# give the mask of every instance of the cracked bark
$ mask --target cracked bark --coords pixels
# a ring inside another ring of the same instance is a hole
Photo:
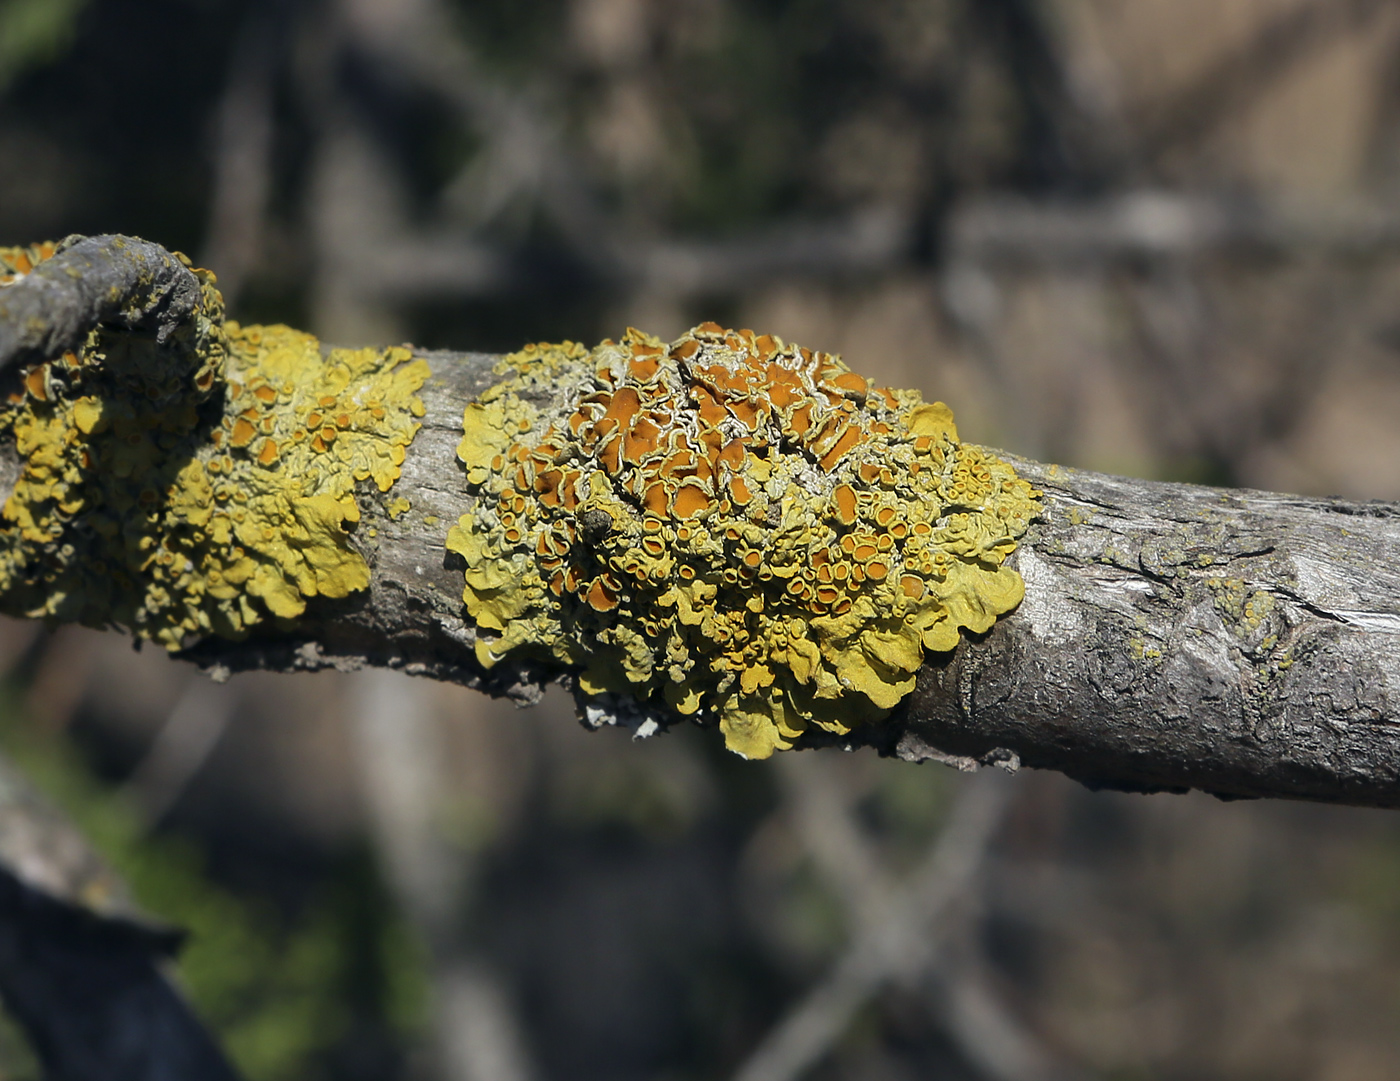
[[[961,756],[971,760],[1016,757],[1025,765],[1057,769],[1091,785],[1141,790],[1200,788],[1227,797],[1286,797],[1385,806],[1399,803],[1400,730],[1393,695],[1400,659],[1400,507],[1116,478],[1010,459],[1044,494],[1045,511],[1013,558],[1026,581],[1026,601],[977,644],[964,643],[948,661],[926,665],[892,749],[905,758]]]
[[[1143,791],[1202,789],[1228,798],[1283,797],[1380,806],[1400,805],[1400,734],[1395,685],[1400,681],[1400,507],[1109,477],[1006,456],[1043,494],[1043,512],[1010,560],[1026,580],[1026,601],[984,636],[926,660],[915,691],[891,719],[825,745],[869,746],[910,761],[937,760],[966,770],[989,764],[1057,769],[1089,785]],[[420,394],[428,411],[392,495],[407,494],[412,510],[395,522],[378,497],[364,495],[358,541],[374,571],[369,590],[340,602],[314,601],[294,636],[265,633],[238,644],[208,639],[181,654],[217,675],[253,668],[285,671],[384,665],[531,701],[547,679],[569,675],[531,662],[508,662],[484,673],[473,657],[474,632],[463,616],[460,565],[443,547],[445,533],[471,500],[456,453],[462,407],[494,382],[491,354],[418,351],[434,372]],[[148,277],[133,275],[157,321],[179,305],[150,306]],[[0,448],[0,484],[18,468],[12,447]],[[0,366],[14,362],[0,333]],[[28,279],[5,289],[10,300],[30,285]]]

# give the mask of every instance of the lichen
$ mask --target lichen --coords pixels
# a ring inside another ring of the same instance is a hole
[[[122,627],[174,650],[210,633],[236,639],[264,619],[284,624],[302,614],[310,597],[342,598],[368,585],[369,567],[347,531],[359,518],[356,489],[387,491],[397,478],[423,406],[415,396],[428,370],[405,349],[323,351],[316,338],[282,327],[243,327],[225,320],[212,274],[196,270],[203,292],[198,311],[163,342],[153,333],[96,329],[81,349],[27,369],[0,410],[0,432],[14,438],[23,468],[0,514],[0,611]],[[4,249],[0,264],[19,274],[37,250]]]
[[[950,409],[911,392],[874,387],[833,356],[707,322],[670,345],[635,330],[589,351],[576,344],[531,347],[506,359],[502,381],[466,408],[459,454],[477,500],[448,535],[447,547],[465,558],[464,603],[478,626],[477,657],[488,668],[509,655],[531,655],[579,668],[578,686],[586,696],[625,695],[674,714],[717,720],[730,749],[754,759],[788,748],[813,728],[836,734],[887,716],[912,689],[925,652],[954,649],[963,630],[981,634],[1021,600],[1024,584],[1004,562],[1037,510],[1036,494],[1003,460],[959,441]]]
[[[1226,629],[1240,641],[1246,653],[1253,655],[1267,655],[1279,642],[1279,618],[1278,607],[1272,594],[1264,590],[1251,590],[1246,582],[1237,578],[1210,577],[1206,581],[1210,598]]]
[[[0,287],[12,284],[28,275],[36,265],[52,257],[58,249],[58,245],[53,242],[44,242],[26,247],[0,247]]]

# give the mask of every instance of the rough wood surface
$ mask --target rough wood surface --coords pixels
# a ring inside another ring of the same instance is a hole
[[[1277,796],[1390,806],[1400,803],[1400,733],[1395,694],[1400,662],[1400,507],[1124,479],[1012,459],[1020,471],[1045,491],[1045,512],[1014,557],[1026,583],[1026,600],[979,644],[966,644],[946,663],[927,665],[894,748],[903,757],[1018,758],[1025,765],[1057,769],[1091,784],[1148,790],[1194,787],[1233,797]]]
[[[918,686],[893,718],[832,744],[867,745],[911,761],[938,760],[964,769],[995,763],[1057,769],[1092,785],[1145,791],[1196,787],[1227,797],[1283,797],[1386,806],[1400,805],[1400,743],[1394,687],[1400,667],[1400,507],[1116,478],[1012,459],[1019,471],[1044,492],[1044,511],[1011,559],[1026,581],[1025,602],[983,638],[926,661]],[[569,675],[511,661],[484,673],[473,658],[474,631],[463,618],[460,560],[444,551],[444,534],[471,502],[456,450],[463,406],[493,383],[496,357],[477,353],[421,352],[434,374],[421,393],[427,412],[394,492],[408,496],[412,510],[396,521],[386,517],[381,499],[365,497],[357,540],[374,570],[370,589],[339,602],[314,601],[294,636],[263,636],[236,644],[210,639],[183,653],[218,676],[241,669],[307,670],[382,665],[532,701],[549,678]],[[2,448],[0,480],[15,474],[13,448]],[[614,720],[635,723],[622,702]],[[149,289],[147,277],[137,274],[132,288]]]
[[[47,359],[78,347],[97,322],[127,328],[152,327],[162,334],[193,311],[199,300],[199,282],[178,257],[156,244],[137,238],[111,235],[94,237],[71,236],[58,244],[58,254],[35,267],[18,285],[0,290],[0,371],[18,363]]]
[[[1273,796],[1392,806],[1400,803],[1400,717],[1394,705],[1400,671],[1400,507],[1124,479],[1012,458],[1018,470],[1044,492],[1044,511],[1011,560],[1026,580],[1026,600],[982,639],[927,662],[916,691],[895,719],[857,732],[854,740],[913,761],[936,759],[964,768],[995,762],[1058,769],[1089,784],[1143,790],[1200,788],[1229,797]],[[532,701],[546,672],[517,664],[482,673],[470,654],[475,632],[462,620],[459,562],[443,550],[444,531],[470,503],[456,448],[463,404],[492,383],[492,355],[422,352],[436,373],[422,394],[428,411],[400,481],[413,509],[399,521],[375,520],[374,580],[367,596],[325,607],[299,640],[204,644],[190,654],[206,666],[289,670],[386,664]]]

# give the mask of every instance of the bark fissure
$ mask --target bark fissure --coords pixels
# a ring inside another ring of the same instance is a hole
[[[1144,791],[1200,788],[1227,797],[1283,797],[1386,806],[1400,806],[1400,506],[1132,480],[1005,457],[1043,494],[1043,511],[1010,560],[1026,581],[1025,601],[986,634],[926,660],[915,689],[890,719],[824,743],[849,747],[867,745],[911,761],[941,761],[964,769],[992,763],[1057,769],[1091,785]],[[446,532],[473,500],[457,452],[463,408],[494,383],[497,356],[418,350],[433,372],[419,393],[427,412],[392,493],[408,499],[409,512],[391,519],[376,492],[363,491],[356,543],[373,569],[369,588],[341,600],[314,599],[293,634],[261,629],[243,642],[208,639],[180,654],[220,676],[241,669],[305,670],[380,664],[533,702],[551,677],[569,683],[571,673],[512,658],[485,672],[474,658],[475,630],[463,612],[461,559],[444,548]],[[70,291],[86,308],[46,314],[56,326],[126,312],[151,291],[150,276],[138,267],[124,279],[132,302],[94,308],[83,290]],[[31,312],[40,282],[21,281],[4,289],[5,310]],[[0,479],[18,471],[13,445],[0,448]],[[157,324],[179,305],[142,303]]]

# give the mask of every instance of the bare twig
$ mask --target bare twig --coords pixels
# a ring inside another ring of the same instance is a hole
[[[526,1081],[534,1075],[520,1025],[497,978],[463,933],[473,882],[472,854],[448,843],[443,832],[443,810],[448,784],[443,776],[437,717],[420,686],[389,672],[373,672],[361,676],[354,731],[373,832],[394,896],[425,942],[434,997],[436,1055],[442,1081]]]
[[[158,825],[175,805],[218,745],[232,717],[235,704],[234,691],[227,685],[198,680],[189,683],[124,786],[151,826]]]
[[[200,285],[190,270],[169,252],[158,245],[132,237],[100,236],[88,238],[72,237],[62,243],[57,255],[38,264],[31,272],[0,289],[0,370],[25,362],[57,356],[79,346],[93,327],[106,323],[128,328],[156,328],[162,335],[188,317],[199,304]]]
[[[1008,781],[996,771],[986,771],[967,781],[936,844],[923,864],[888,902],[878,902],[879,916],[859,925],[852,943],[827,976],[781,1020],[735,1074],[735,1081],[793,1081],[818,1061],[845,1030],[858,1008],[884,983],[909,981],[930,964],[947,932],[946,914],[970,887],[1009,798]],[[810,831],[824,860],[855,858],[860,847],[838,824],[829,809],[818,806]],[[855,884],[854,873],[835,869],[833,877],[845,882],[843,891],[864,905],[869,897],[867,887]],[[839,835],[833,840],[815,840],[818,830],[835,826]],[[804,799],[810,803],[818,799],[818,786],[812,785]]]

